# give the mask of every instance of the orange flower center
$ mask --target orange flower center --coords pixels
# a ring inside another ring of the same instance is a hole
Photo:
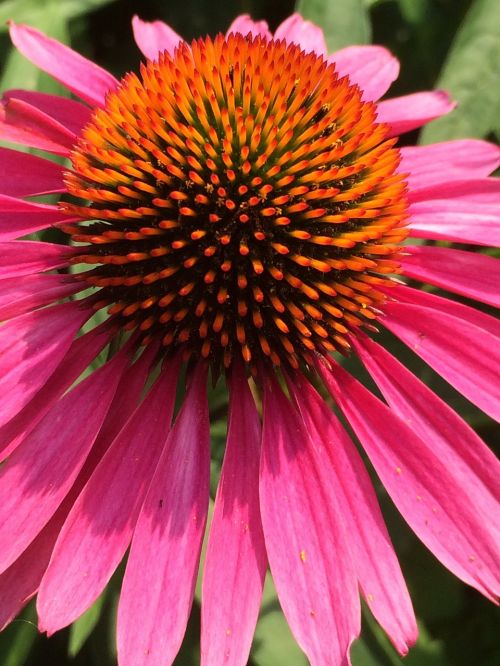
[[[180,350],[209,359],[215,366],[229,366],[233,358],[242,357],[254,370],[260,362],[296,367],[309,361],[311,352],[327,353],[348,347],[347,333],[373,320],[384,297],[377,287],[390,281],[388,275],[397,271],[397,254],[406,235],[404,224],[407,207],[404,178],[396,172],[400,156],[384,125],[376,124],[376,105],[362,102],[360,89],[336,74],[335,67],[313,53],[305,54],[297,45],[234,34],[182,44],[172,56],[165,53],[156,61],[142,65],[140,77],[129,73],[96,113],[72,153],[73,171],[67,174],[67,188],[78,201],[64,206],[83,221],[66,228],[75,243],[87,245],[79,260],[96,266],[78,275],[99,290],[103,300],[127,330],[139,328],[146,341],[160,337],[167,353]]]

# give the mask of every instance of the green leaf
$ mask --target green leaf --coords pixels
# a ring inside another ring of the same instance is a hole
[[[116,0],[7,0],[3,0],[0,7],[0,31],[6,31],[9,27],[5,24],[10,20],[14,20],[19,23],[24,23],[35,26],[41,29],[41,25],[46,21],[47,14],[58,14],[60,18],[66,21],[73,18],[90,13],[102,6],[109,4]]]
[[[422,131],[421,143],[427,143],[465,137],[484,137],[499,126],[500,102],[500,86],[498,82],[498,73],[500,69],[500,3],[496,0],[476,0],[471,7],[457,33],[436,86],[448,91],[458,103],[457,109],[447,116],[434,122]]]
[[[79,618],[70,626],[69,636],[68,653],[70,657],[74,657],[78,654],[88,638],[95,628],[100,618],[103,609],[106,596],[106,589],[92,606]]]
[[[22,666],[26,664],[35,641],[39,635],[37,630],[36,621],[36,615],[34,604],[30,604],[20,617],[12,622],[0,635],[0,662],[2,666]]]
[[[298,0],[296,7],[297,11],[305,18],[319,25],[324,32],[329,52],[354,44],[360,44],[369,43],[371,38],[371,28],[368,9],[364,0]]]

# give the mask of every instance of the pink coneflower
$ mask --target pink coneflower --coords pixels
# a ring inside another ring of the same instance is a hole
[[[376,103],[398,75],[398,63],[383,47],[350,47],[327,56],[322,30],[293,14],[271,35],[265,23],[239,16],[226,34],[185,43],[165,23],[133,21],[135,39],[148,61],[119,82],[96,65],[30,27],[11,24],[11,37],[18,50],[72,91],[81,102],[18,89],[5,92],[1,110],[0,137],[70,159],[67,167],[26,153],[1,148],[0,219],[2,282],[1,377],[0,562],[0,624],[7,624],[37,591],[40,629],[50,634],[73,622],[97,599],[130,546],[118,611],[119,666],[170,665],[179,649],[191,608],[207,514],[210,464],[207,376],[226,378],[229,394],[229,422],[225,457],[210,529],[203,575],[201,651],[203,665],[246,664],[268,564],[290,629],[313,666],[348,664],[349,647],[360,631],[360,594],[401,655],[416,639],[417,630],[410,599],[370,481],[356,447],[320,391],[328,392],[358,438],[394,503],[416,534],[448,569],[492,600],[499,594],[498,461],[464,421],[368,334],[385,326],[466,397],[494,418],[500,413],[498,321],[454,300],[405,286],[398,273],[492,305],[500,303],[498,260],[450,247],[403,245],[407,236],[482,245],[498,244],[500,187],[488,174],[499,164],[499,149],[483,141],[467,140],[398,150],[395,137],[452,110],[443,92],[425,92]],[[375,396],[333,359],[351,351],[359,356],[385,400]],[[49,228],[66,244],[13,239]],[[175,396],[182,370],[187,390],[173,420]],[[58,206],[41,203],[31,197],[49,193],[61,195]],[[99,310],[101,324],[81,330]],[[95,359],[106,347],[108,359],[96,369]],[[262,425],[256,400],[263,404]]]

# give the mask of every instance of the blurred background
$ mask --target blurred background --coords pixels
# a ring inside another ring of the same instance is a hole
[[[459,103],[456,111],[421,131],[404,136],[404,143],[427,142],[475,136],[498,142],[500,135],[500,0],[297,0],[235,0],[228,2],[205,0],[4,0],[0,2],[0,45],[1,89],[22,88],[67,95],[62,87],[37,69],[11,48],[6,25],[8,19],[33,25],[105,67],[119,77],[129,70],[137,70],[141,55],[132,38],[130,23],[134,13],[146,20],[162,19],[188,40],[197,36],[225,31],[237,14],[248,13],[255,19],[266,19],[272,29],[295,10],[324,27],[329,50],[370,42],[386,45],[402,61],[401,75],[390,91],[391,96],[437,87],[446,88]],[[353,646],[353,666],[498,666],[500,662],[500,614],[497,608],[450,575],[413,536],[374,479],[395,546],[413,599],[420,626],[420,641],[403,662],[368,613],[364,613],[362,638]],[[112,666],[117,663],[114,641],[115,613],[121,578],[121,569],[96,604],[73,626],[49,639],[38,634],[33,604],[0,637],[0,666]],[[254,666],[302,666],[308,663],[291,637],[270,581],[267,583],[249,665]],[[500,434],[491,422],[386,333],[391,349],[470,423],[490,446],[498,448]],[[213,460],[213,491],[218,477],[225,438],[226,393],[220,382],[211,397]],[[179,666],[199,665],[199,588],[183,647],[175,663]],[[349,369],[362,378],[362,371],[350,360]]]

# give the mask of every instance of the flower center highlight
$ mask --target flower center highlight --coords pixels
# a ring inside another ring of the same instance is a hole
[[[181,44],[172,56],[165,53],[141,66],[140,77],[129,73],[86,127],[72,154],[73,170],[65,176],[68,190],[77,200],[63,205],[71,214],[83,219],[64,228],[82,249],[77,261],[96,266],[77,275],[99,291],[99,296],[127,330],[138,329],[147,341],[160,337],[167,353],[179,350],[209,359],[215,365],[229,367],[233,358],[240,357],[254,369],[262,362],[294,367],[310,362],[310,352],[326,353],[349,348],[345,334],[375,319],[384,297],[377,287],[390,281],[389,275],[398,271],[397,254],[406,235],[406,183],[396,171],[400,156],[384,125],[376,123],[376,106],[361,100],[362,93],[320,56],[304,53],[297,45],[236,34]]]

